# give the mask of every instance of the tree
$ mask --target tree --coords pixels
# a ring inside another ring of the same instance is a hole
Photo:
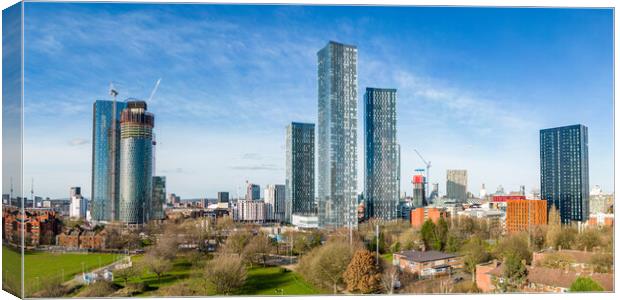
[[[171,233],[169,234],[165,234],[160,237],[157,241],[156,245],[151,248],[150,251],[153,255],[166,260],[173,260],[176,256],[178,252],[179,241],[178,237],[178,233]]]
[[[381,277],[381,282],[383,286],[383,290],[389,295],[393,294],[395,285],[399,279],[399,271],[398,267],[390,263],[383,262],[382,270],[383,270]]]
[[[352,292],[359,292],[365,294],[377,292],[381,286],[381,273],[374,255],[369,251],[364,249],[356,251],[347,268],[343,274],[344,282],[346,283],[347,289]]]
[[[489,260],[490,256],[487,252],[485,243],[481,239],[474,235],[464,246],[462,250],[464,265],[466,270],[471,273],[472,277],[472,282],[475,282],[475,275],[476,265]]]
[[[541,266],[549,268],[558,269],[563,269],[570,266],[575,261],[572,257],[566,254],[559,252],[554,253],[550,253],[546,255],[541,261]]]
[[[231,234],[227,238],[223,248],[221,249],[225,253],[232,254],[236,254],[239,256],[241,256],[245,247],[248,243],[251,237],[249,233],[244,231],[236,231]]]
[[[401,247],[401,245],[399,241],[395,241],[390,247],[390,253],[396,253],[400,251]]]
[[[250,264],[255,263],[262,263],[264,267],[266,264],[267,258],[272,249],[272,244],[271,239],[267,236],[263,234],[259,234],[251,238],[245,247],[243,251]]]
[[[423,224],[421,227],[420,232],[424,245],[427,250],[432,248],[435,244],[437,239],[436,234],[436,225],[429,219],[427,219]]]
[[[526,233],[517,233],[519,234],[514,234],[504,237],[496,246],[494,252],[495,257],[502,259],[509,253],[513,253],[517,255],[522,259],[526,261],[526,263],[530,263],[532,258],[532,253],[528,246],[527,235]]]
[[[145,269],[150,272],[156,275],[159,283],[162,275],[167,272],[171,270],[172,266],[172,261],[150,254],[144,256],[142,263]]]
[[[581,292],[600,291],[604,291],[604,289],[599,283],[592,279],[593,278],[583,276],[579,276],[571,285],[569,289],[570,292]]]
[[[206,280],[212,284],[215,288],[216,293],[221,294],[228,295],[236,289],[240,288],[245,282],[247,275],[246,269],[241,258],[241,257],[229,254],[224,254],[219,257],[208,262],[205,268],[205,274]]]
[[[462,241],[455,235],[449,232],[444,251],[451,253],[455,253],[458,252],[461,247]]]
[[[612,272],[614,261],[613,254],[611,253],[595,253],[592,257],[590,261],[590,263],[593,267],[595,272],[604,273],[608,273]]]
[[[364,246],[354,242],[354,247],[351,247],[348,241],[341,239],[330,239],[327,243],[314,249],[304,256],[300,261],[298,268],[306,280],[324,289],[332,289],[335,295],[338,291],[339,285],[343,283],[343,274],[346,270],[351,260],[354,251]]]
[[[446,220],[442,217],[441,216],[437,223],[436,228],[436,235],[435,233],[436,238],[434,250],[443,251],[447,241],[448,235],[448,224]]]
[[[504,292],[509,291],[513,291],[517,289],[525,282],[527,275],[527,269],[524,262],[518,253],[514,252],[510,252],[506,254],[504,259],[502,275],[504,279],[503,282],[499,285],[500,289]]]
[[[577,244],[579,249],[585,251],[592,251],[592,249],[601,245],[601,236],[598,230],[594,229],[588,229],[581,232],[577,237]]]
[[[413,250],[416,245],[416,241],[420,240],[420,237],[418,232],[412,228],[410,228],[400,233],[398,239],[401,246],[401,250]]]
[[[128,267],[126,268],[120,269],[115,271],[114,273],[114,277],[123,280],[124,284],[124,286],[127,286],[128,280],[133,277],[137,276],[138,274],[137,270],[133,267]]]

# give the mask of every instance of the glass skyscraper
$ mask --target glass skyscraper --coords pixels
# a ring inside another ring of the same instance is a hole
[[[547,200],[548,212],[553,204],[559,211],[563,223],[568,223],[572,221],[587,221],[589,216],[589,174],[588,151],[588,128],[582,124],[540,130],[540,164],[541,198]]]
[[[163,220],[165,217],[164,211],[164,207],[166,199],[166,176],[153,176],[152,181],[152,196],[150,210],[150,220]]]
[[[317,53],[318,59],[318,217],[319,227],[328,227],[357,226],[356,196],[357,192],[357,47],[331,41]]]
[[[365,156],[365,217],[386,220],[393,220],[398,218],[398,207],[400,188],[399,167],[399,147],[397,143],[396,114],[396,89],[367,88],[364,97],[364,126]]]
[[[92,169],[91,184],[92,191],[91,194],[91,218],[95,221],[109,221],[118,220],[119,194],[119,175],[120,153],[120,116],[121,112],[126,106],[126,102],[116,102],[116,108],[113,101],[105,100],[96,100],[93,105]]]
[[[120,148],[121,152],[120,175],[120,216],[119,220],[124,223],[133,224],[142,224],[149,220],[152,194],[152,132],[154,125],[154,117],[152,113],[147,112],[147,104],[143,101],[133,100],[126,103],[127,107],[121,112],[121,137]]]
[[[298,214],[305,215],[316,214],[315,195],[315,125],[310,123],[298,123],[294,122],[287,126],[286,133],[286,177],[285,181],[286,193],[286,211],[285,218],[287,222],[291,222],[292,214]]]

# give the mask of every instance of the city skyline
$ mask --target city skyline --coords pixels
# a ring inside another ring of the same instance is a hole
[[[407,8],[399,12],[388,8],[352,8],[344,17],[336,17],[339,7],[256,7],[234,11],[225,5],[215,7],[198,5],[190,12],[188,7],[114,5],[54,5],[58,15],[52,16],[43,11],[45,3],[27,3],[31,23],[26,24],[26,41],[39,47],[27,47],[25,101],[24,184],[35,178],[35,195],[65,198],[68,186],[81,186],[84,192],[90,192],[91,112],[93,100],[105,98],[109,81],[119,82],[120,99],[131,97],[146,98],[158,77],[163,80],[148,109],[158,115],[157,145],[158,175],[166,176],[166,190],[188,198],[215,197],[217,191],[228,191],[233,196],[246,180],[262,185],[285,183],[284,127],[291,121],[316,123],[316,51],[331,39],[359,47],[359,72],[358,95],[368,86],[388,86],[398,89],[398,140],[402,147],[401,190],[412,195],[411,175],[424,165],[412,151],[415,147],[432,163],[430,183],[439,182],[440,194],[445,194],[446,169],[468,169],[468,190],[476,195],[483,182],[491,193],[500,183],[508,192],[524,185],[529,189],[539,187],[538,133],[540,129],[582,123],[590,128],[590,186],[601,185],[606,192],[613,192],[612,140],[611,54],[606,46],[612,40],[605,24],[612,20],[608,12],[591,10],[580,15],[561,9],[503,10],[504,22],[500,22],[494,9],[469,9]],[[445,29],[452,21],[441,20],[418,29],[419,21],[407,21],[401,25],[414,31],[402,41],[388,33],[393,24],[381,21],[388,16],[404,19],[405,13],[427,18],[447,15],[465,23],[461,34]],[[493,40],[503,30],[515,30],[524,54],[511,58],[537,70],[529,71],[499,54],[516,42],[500,40],[491,46],[494,55],[464,40],[468,35],[484,33],[477,41]],[[92,63],[96,76],[69,66],[64,70],[57,70],[58,64],[73,53],[72,46],[86,47],[85,57],[72,57],[77,67]],[[363,184],[363,124],[357,123],[357,191],[361,193]],[[559,31],[560,24],[546,24],[545,17],[567,26],[578,17],[581,26],[600,28],[599,35],[585,36],[590,31],[573,26],[573,38]],[[168,34],[175,30],[184,38],[205,36],[197,42],[208,57]],[[135,18],[136,22],[119,32],[120,41],[105,45],[113,33],[114,23]],[[473,18],[488,13],[499,29],[477,28]],[[138,75],[122,63],[137,56],[144,66]],[[44,33],[36,25],[40,18],[57,20],[61,27],[47,26]],[[176,40],[176,50],[162,51],[160,60],[154,60],[156,49]],[[188,25],[190,29],[171,28],[159,23],[168,19]],[[342,26],[327,34],[321,34],[321,27],[348,23],[357,28]],[[255,25],[255,35],[272,38],[265,41],[237,29]],[[87,18],[99,41],[81,31]],[[534,20],[534,25],[518,30],[523,14]],[[302,22],[313,18],[307,35],[296,37],[294,32],[309,29]],[[378,37],[368,23],[376,22],[386,34]],[[131,34],[144,33],[140,40],[125,44]],[[60,130],[52,134],[42,128],[56,123]],[[53,85],[46,78],[51,71],[59,73]],[[289,30],[277,29],[279,22],[292,22]],[[454,53],[443,57],[432,52],[443,46],[442,55],[453,49]],[[44,58],[50,69],[42,70],[35,66]],[[358,97],[358,120],[362,120],[362,100]],[[44,104],[57,103],[53,116]],[[260,27],[255,22],[266,20],[268,15],[276,17]],[[191,116],[193,125],[188,128],[186,119],[178,116]],[[582,50],[598,54],[583,59]],[[540,84],[546,78],[553,81],[553,87]],[[190,78],[195,87],[177,78]],[[230,55],[241,55],[239,61],[232,61]],[[302,20],[293,22],[290,16],[299,16]],[[550,42],[537,45],[544,36]],[[543,61],[551,55],[557,62]],[[183,68],[200,61],[196,68]],[[236,19],[240,14],[248,17],[241,21]],[[284,8],[289,16],[280,16]],[[217,50],[218,45],[231,52]],[[378,16],[368,16],[372,9]]]

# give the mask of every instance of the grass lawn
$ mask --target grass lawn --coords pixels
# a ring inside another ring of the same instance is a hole
[[[387,263],[392,264],[393,258],[393,254],[391,253],[386,253],[379,256],[381,257],[381,258],[387,262]]]
[[[87,271],[112,263],[119,255],[103,253],[59,253],[37,252],[27,252],[25,255],[24,267],[25,265],[25,287],[27,296],[34,292],[39,290],[46,280],[57,280],[62,278],[63,282],[71,279],[77,274],[82,272],[82,262],[84,265],[84,269]],[[19,278],[20,260],[20,253],[8,247],[3,246],[3,272],[12,271]]]
[[[257,267],[249,270],[245,285],[241,288],[238,294],[243,295],[303,295],[320,294],[321,292],[307,283],[296,273],[291,271],[283,272],[285,269],[278,267]]]
[[[245,285],[235,294],[240,295],[305,295],[318,294],[322,292],[307,284],[296,272],[283,272],[284,269],[279,267],[255,267],[247,270],[247,277]],[[192,268],[192,266],[185,257],[180,257],[174,260],[174,264],[172,270],[166,273],[158,280],[154,274],[144,273],[139,277],[135,277],[129,280],[129,283],[145,283],[148,287],[145,292],[135,295],[139,297],[152,296],[160,296],[158,289],[168,286],[185,282],[190,282],[188,283],[202,293],[202,287],[205,283],[202,279],[201,269]],[[206,291],[207,295],[215,295],[214,288],[208,285]],[[122,286],[125,284],[121,280],[115,278],[115,283]],[[131,260],[135,263],[139,263],[140,258]]]

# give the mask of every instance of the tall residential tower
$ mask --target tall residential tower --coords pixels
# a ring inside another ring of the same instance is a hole
[[[118,220],[119,196],[119,175],[120,153],[120,118],[121,112],[126,106],[126,102],[118,102],[106,100],[96,100],[93,107],[92,168],[91,185],[92,189],[91,196],[91,218],[95,221],[111,221]]]
[[[397,210],[400,192],[399,163],[399,149],[396,136],[396,89],[367,88],[364,97],[364,129],[365,151],[365,214],[367,218],[375,218],[385,220],[392,220],[397,218]]]
[[[286,208],[285,218],[287,222],[291,222],[292,214],[305,215],[316,214],[315,197],[315,125],[307,123],[298,123],[294,122],[287,126],[286,133]]]
[[[567,223],[574,221],[587,221],[589,216],[589,174],[588,151],[588,128],[582,125],[567,126],[540,130],[540,168],[541,198],[547,201],[548,209],[553,205],[559,210],[562,222]]]
[[[120,168],[120,216],[119,220],[124,223],[131,224],[142,224],[150,219],[152,192],[152,179],[152,133],[154,125],[154,115],[148,112],[146,102],[137,100],[131,100],[127,102],[127,107],[121,112]]]
[[[318,59],[318,217],[319,227],[357,227],[357,221],[356,203],[357,191],[357,47],[331,41],[317,53]]]

